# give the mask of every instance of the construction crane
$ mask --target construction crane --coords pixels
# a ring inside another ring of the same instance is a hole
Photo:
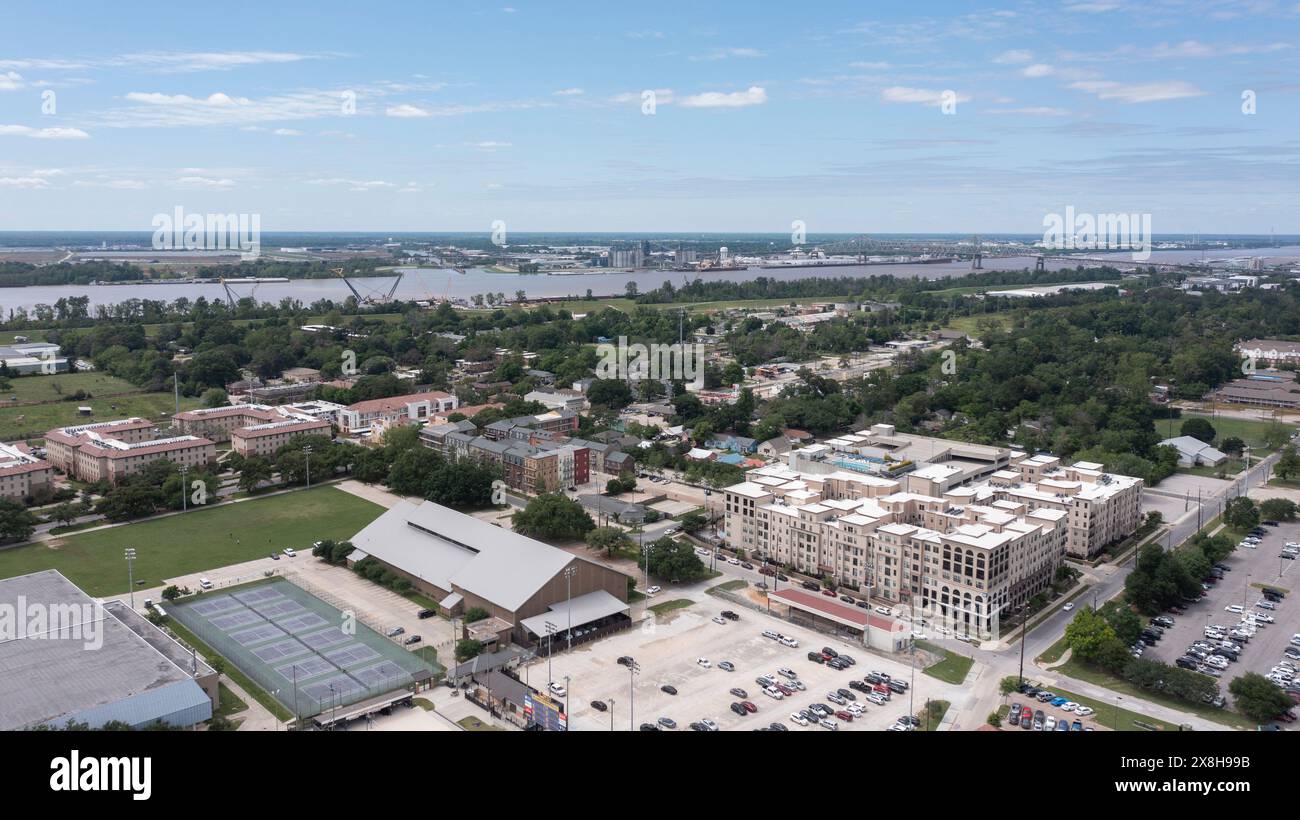
[[[239,298],[225,278],[220,278],[219,281],[224,290],[227,302],[230,308],[235,308]],[[260,283],[254,283],[253,288],[249,295],[250,299],[256,291]]]
[[[386,292],[372,289],[370,295],[363,295],[346,275],[344,267],[332,268],[331,272],[341,278],[355,297],[359,305],[366,305],[385,304],[391,302],[396,290],[403,278],[403,272],[399,269],[393,282]]]

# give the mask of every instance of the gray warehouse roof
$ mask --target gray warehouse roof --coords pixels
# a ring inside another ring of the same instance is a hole
[[[510,611],[516,611],[546,583],[577,558],[560,549],[429,501],[417,505],[405,501],[397,503],[350,540],[362,552],[450,592],[454,585]]]
[[[0,730],[20,729],[46,723],[64,724],[69,718],[96,724],[118,719],[137,727],[160,719],[191,724],[211,718],[211,702],[188,672],[113,614],[113,610],[99,605],[56,570],[49,570],[0,581],[0,605],[20,614],[23,631],[7,630],[0,638]],[[39,612],[47,620],[42,625],[34,616]],[[208,671],[201,663],[199,672]]]

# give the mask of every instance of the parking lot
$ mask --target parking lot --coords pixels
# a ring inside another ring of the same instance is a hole
[[[711,619],[728,606],[721,602],[705,601],[630,631],[553,658],[552,679],[561,683],[568,675],[572,730],[611,730],[626,730],[667,716],[677,723],[677,730],[689,730],[689,724],[709,717],[723,730],[753,730],[779,721],[792,731],[828,731],[815,725],[800,727],[790,721],[790,714],[818,702],[843,710],[825,696],[874,670],[910,682],[912,672],[905,663],[867,653],[864,649],[749,610],[740,611],[740,621],[717,624]],[[867,703],[862,692],[853,692],[866,713],[850,722],[835,718],[841,731],[884,730],[909,711],[909,695],[895,695],[884,707]],[[779,701],[765,695],[754,679],[763,674],[782,680],[777,671],[781,666],[795,671],[807,688]],[[958,688],[922,674],[918,667],[912,687],[915,714],[923,712],[927,697],[951,701]],[[858,664],[841,672],[809,660],[806,653],[826,646],[853,656]],[[641,670],[635,677],[635,715],[629,723],[629,669],[617,663],[619,656],[634,656]],[[547,680],[547,660],[530,663],[521,674],[532,686],[544,690]],[[744,690],[759,711],[742,717],[730,710],[731,703],[742,700],[728,692],[733,686]],[[770,629],[799,640],[798,648],[790,648],[760,634]],[[611,711],[601,712],[589,705],[596,699],[612,705]],[[736,666],[734,673],[722,670],[716,665],[725,659]],[[677,688],[677,696],[659,690],[665,684]],[[710,669],[697,664],[697,658],[709,659]]]
[[[1241,606],[1247,611],[1271,615],[1276,623],[1260,626],[1254,637],[1246,643],[1238,661],[1230,663],[1219,679],[1221,693],[1229,699],[1228,684],[1232,679],[1248,671],[1266,674],[1283,656],[1293,634],[1300,631],[1300,600],[1295,591],[1294,581],[1300,574],[1296,560],[1284,560],[1279,557],[1285,542],[1300,542],[1300,523],[1284,523],[1275,527],[1265,526],[1261,542],[1255,550],[1239,547],[1223,561],[1230,570],[1199,602],[1188,605],[1184,615],[1174,615],[1175,625],[1166,630],[1162,640],[1145,650],[1143,657],[1172,664],[1194,641],[1202,640],[1207,626],[1219,625],[1230,629],[1241,621],[1241,614],[1225,611],[1225,607]],[[1274,611],[1255,606],[1262,597],[1258,584],[1276,587],[1289,592]]]

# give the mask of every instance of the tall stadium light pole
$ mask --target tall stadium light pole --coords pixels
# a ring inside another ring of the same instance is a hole
[[[295,727],[300,721],[300,713],[298,705],[298,687],[296,681],[297,664],[295,663],[292,668],[293,674],[294,709]]]
[[[303,448],[305,459],[306,488],[310,489],[310,455],[313,449],[311,445],[305,445]]]
[[[126,548],[124,553],[128,568],[128,579],[130,602],[131,609],[134,609],[134,600],[133,593],[134,589],[133,574],[133,563],[136,557],[136,550],[133,548]]]
[[[183,512],[187,511],[187,480],[188,466],[183,466],[180,468],[181,482],[181,489]]]
[[[552,672],[552,649],[553,637],[556,627],[551,621],[545,621],[545,630],[547,635],[548,653],[548,692],[550,686],[553,681]]]
[[[616,703],[615,699],[611,697],[609,700],[610,716],[610,729],[612,733],[614,730],[614,711]]]
[[[564,574],[566,579],[567,590],[568,628],[567,641],[569,650],[572,650],[572,619],[571,604],[572,600],[571,587],[572,578],[577,572],[577,565],[571,565],[564,570]]]

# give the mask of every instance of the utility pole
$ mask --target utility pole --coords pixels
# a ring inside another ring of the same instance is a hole
[[[182,466],[180,472],[182,480],[181,483],[181,489],[183,512],[187,511],[187,506],[188,484],[187,480],[188,466]]]
[[[311,445],[305,445],[303,448],[305,458],[306,488],[310,490],[310,455],[313,449]]]
[[[640,668],[634,658],[628,663],[630,679],[629,691],[630,693],[629,718],[629,731],[635,731],[634,706],[634,690],[635,676],[639,674]]]

